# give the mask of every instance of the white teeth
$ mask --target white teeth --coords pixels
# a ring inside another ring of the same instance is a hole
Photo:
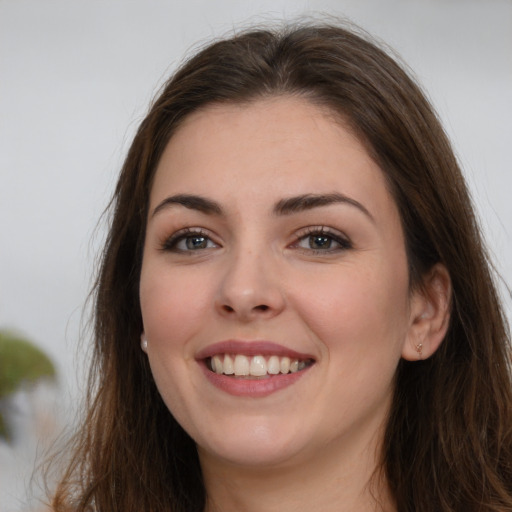
[[[280,373],[280,364],[279,357],[275,355],[274,355],[269,358],[267,365],[267,369],[268,373],[272,375],[276,375]]]
[[[227,375],[232,375],[235,373],[234,368],[234,363],[233,358],[229,355],[227,353],[224,357],[223,368],[223,373]]]
[[[218,374],[222,374],[223,372],[223,365],[221,357],[222,356],[216,355],[212,357],[212,369]]]
[[[245,355],[237,354],[234,361],[234,374],[238,376],[244,376],[249,375],[250,371],[250,366],[249,359]]]
[[[286,357],[282,357],[280,361],[280,372],[284,374],[289,373],[290,367],[290,358]]]
[[[272,355],[268,359],[262,355],[258,355],[251,357],[240,354],[233,355],[227,354],[221,355],[217,354],[212,357],[210,361],[211,369],[214,373],[229,375],[262,377],[268,375],[273,375],[293,373],[305,369],[308,364],[307,361]]]
[[[255,356],[251,359],[250,366],[250,375],[255,376],[263,376],[267,374],[267,364],[265,358],[262,356]]]

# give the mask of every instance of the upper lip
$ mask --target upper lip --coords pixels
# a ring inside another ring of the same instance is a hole
[[[205,359],[220,354],[239,354],[248,356],[265,355],[274,355],[302,360],[315,359],[311,354],[299,352],[274,342],[259,340],[251,341],[231,340],[227,340],[212,344],[199,351],[196,355],[196,360]]]

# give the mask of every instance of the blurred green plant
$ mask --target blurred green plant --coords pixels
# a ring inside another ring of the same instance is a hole
[[[44,378],[54,379],[56,375],[55,366],[45,353],[31,342],[17,334],[6,330],[0,330],[0,438],[9,442],[12,438],[9,429],[9,422],[7,417],[9,413],[9,400],[11,395],[23,387],[32,385]]]

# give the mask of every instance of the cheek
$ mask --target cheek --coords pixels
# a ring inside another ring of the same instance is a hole
[[[171,271],[164,266],[154,268],[142,266],[140,286],[140,299],[143,322],[146,335],[153,348],[162,343],[169,347],[177,347],[183,343],[199,328],[200,320],[205,312],[206,304],[209,299],[208,287],[203,277],[197,274],[188,272]]]
[[[401,271],[401,266],[389,268],[377,262],[369,262],[365,265],[347,266],[337,272],[330,271],[324,275],[320,274],[312,275],[307,286],[303,286],[309,293],[302,292],[299,308],[310,329],[326,347],[329,353],[343,353],[346,357],[349,353],[355,357],[367,357],[391,351],[394,358],[399,357],[402,342],[406,334],[408,315],[408,288],[407,272]]]
[[[140,301],[145,334],[148,340],[148,358],[155,383],[167,407],[185,428],[189,428],[186,399],[194,385],[190,380],[190,365],[194,363],[190,344],[201,327],[201,319],[204,318],[206,299],[205,288],[200,288],[205,279],[188,272],[171,271],[166,265],[155,265],[148,261],[146,266],[142,266],[140,285]]]

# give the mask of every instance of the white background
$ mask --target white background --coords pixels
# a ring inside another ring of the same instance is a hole
[[[109,198],[125,152],[154,92],[181,60],[195,45],[253,22],[294,18],[303,13],[321,13],[349,18],[396,49],[427,90],[452,139],[469,182],[489,245],[505,282],[512,284],[512,175],[510,154],[512,143],[512,0],[316,0],[305,1],[189,0],[0,0],[0,328],[16,328],[45,349],[59,366],[59,402],[67,418],[83,384],[84,351],[77,351],[81,313],[90,286],[94,257],[104,235],[101,227],[95,233],[95,226]],[[20,427],[20,436],[12,449],[0,444],[0,512],[24,511],[25,481],[29,476],[35,441],[22,438],[31,432]],[[29,415],[31,404],[20,404],[20,415]],[[507,312],[511,317],[511,300],[507,298]]]

